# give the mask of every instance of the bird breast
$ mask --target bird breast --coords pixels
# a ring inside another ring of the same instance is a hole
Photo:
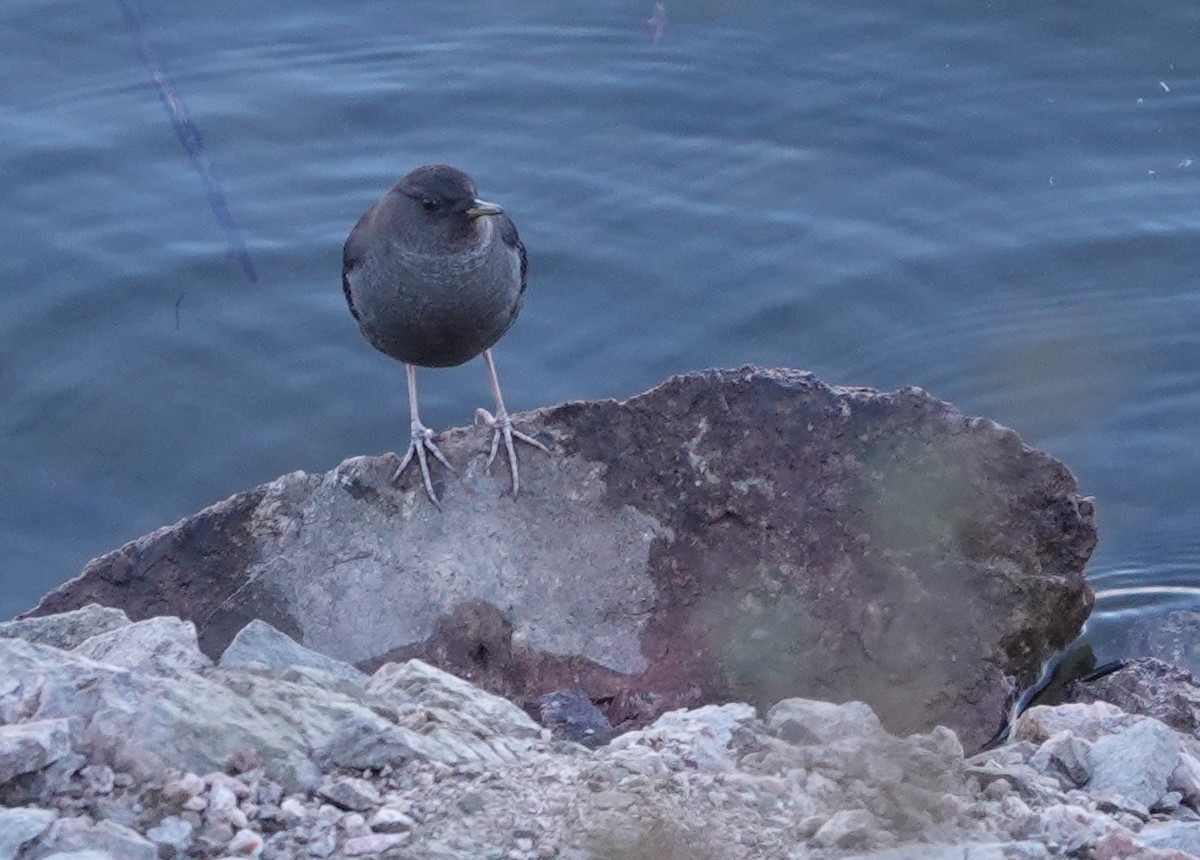
[[[514,321],[520,305],[520,278],[518,254],[499,241],[487,241],[458,253],[437,255],[420,253],[395,245],[367,259],[364,265],[348,275],[363,334],[377,349],[397,359],[422,366],[451,366],[463,363],[491,347]]]

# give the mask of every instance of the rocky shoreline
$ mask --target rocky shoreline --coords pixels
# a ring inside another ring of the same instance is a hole
[[[1104,702],[1033,708],[1018,719],[1006,746],[968,756],[949,728],[899,738],[887,732],[868,705],[791,698],[763,710],[736,703],[667,712],[646,727],[590,748],[539,724],[518,706],[418,660],[383,665],[371,675],[300,646],[260,621],[247,626],[214,663],[200,651],[192,623],[162,616],[131,624],[120,610],[95,607],[0,626],[0,860],[153,860],[157,858],[428,858],[432,860],[720,860],[870,858],[874,860],[990,860],[1071,857],[1179,860],[1200,855],[1200,746],[1194,736]]]

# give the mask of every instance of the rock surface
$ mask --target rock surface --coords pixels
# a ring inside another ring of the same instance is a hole
[[[0,637],[8,638],[19,637],[29,641],[66,649],[73,648],[89,638],[131,624],[130,619],[121,609],[90,603],[75,610],[42,617],[31,617],[0,623]]]
[[[745,369],[690,373],[627,401],[573,402],[520,417],[555,453],[522,457],[522,497],[508,498],[506,472],[485,469],[486,439],[477,430],[451,430],[438,441],[463,478],[437,471],[444,511],[429,505],[411,473],[392,486],[395,456],[354,458],[325,474],[294,473],[237,496],[92,561],[81,576],[44,598],[33,614],[61,612],[93,602],[122,608],[135,620],[169,613],[195,622],[203,651],[215,659],[247,622],[258,617],[313,650],[365,670],[415,657],[456,672],[534,712],[542,695],[579,686],[617,730],[642,725],[672,708],[742,699],[764,707],[789,696],[868,702],[891,731],[911,732],[946,723],[975,749],[997,730],[1014,687],[1032,682],[1044,660],[1076,635],[1093,602],[1081,570],[1095,543],[1093,511],[1065,467],[991,421],[969,418],[916,388],[891,393],[827,386],[801,371]]]
[[[361,685],[311,666],[295,681],[284,680],[296,667],[225,668],[199,665],[164,676],[151,661],[123,669],[49,646],[12,639],[0,641],[0,705],[10,737],[55,737],[43,724],[56,719],[55,755],[28,759],[20,774],[0,775],[0,860],[154,860],[158,858],[381,858],[387,860],[1042,860],[1061,858],[1196,860],[1200,853],[1200,742],[1150,717],[1127,714],[1106,703],[1033,708],[1016,721],[1009,745],[968,757],[955,733],[943,727],[901,738],[887,731],[868,705],[790,698],[773,704],[764,715],[744,702],[672,711],[595,749],[555,739],[507,701],[418,661],[384,665]],[[137,732],[160,753],[139,758],[113,737],[116,732]],[[408,744],[406,749],[373,740],[387,734]],[[331,749],[355,749],[358,757],[330,757]],[[1,734],[0,760],[12,759]],[[245,745],[230,751],[229,734]],[[154,628],[175,629],[170,618]],[[281,652],[271,633],[269,650]]]
[[[1142,658],[1129,661],[1119,669],[1096,680],[1072,682],[1065,691],[1067,700],[1078,703],[1108,702],[1129,713],[1152,716],[1181,732],[1200,737],[1200,688],[1191,672],[1154,658]]]

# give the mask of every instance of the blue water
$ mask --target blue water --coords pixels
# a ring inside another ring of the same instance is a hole
[[[235,262],[114,1],[10,0],[0,8],[0,520],[0,617],[24,609],[99,552],[291,469],[326,470],[347,456],[396,449],[408,438],[402,368],[365,345],[344,305],[339,284],[341,241],[364,208],[411,166],[436,159],[461,165],[512,214],[531,253],[531,286],[523,316],[495,352],[510,409],[524,409],[572,398],[633,395],[677,371],[750,362],[810,368],[828,382],[895,388],[909,383],[1009,425],[1071,466],[1098,506],[1102,535],[1089,572],[1101,595],[1090,635],[1115,654],[1124,628],[1165,608],[1200,605],[1200,278],[1196,250],[1200,229],[1200,5],[1170,0],[1148,6],[1104,1],[1070,9],[1011,2],[668,2],[664,37],[648,39],[649,2],[545,0],[323,3],[141,3],[145,33],[195,121],[259,276],[253,285]],[[434,428],[464,423],[489,399],[481,362],[420,375],[423,419]]]

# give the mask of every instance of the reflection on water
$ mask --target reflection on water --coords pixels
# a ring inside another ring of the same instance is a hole
[[[912,384],[1009,425],[1071,466],[1097,503],[1101,536],[1090,575],[1102,595],[1089,630],[1099,652],[1126,647],[1129,626],[1166,608],[1195,608],[1200,510],[1200,294],[1194,249],[1200,233],[1196,29],[1200,6],[1170,0],[1152,13],[1106,0],[1082,15],[1041,5],[670,1],[660,39],[646,38],[653,3],[453,2],[404,6],[372,0],[345,9],[318,3],[158,4],[143,24],[217,163],[261,282],[255,289],[225,256],[226,239],[148,87],[116,5],[69,0],[15,0],[0,11],[4,98],[0,102],[0,273],[0,616],[26,607],[96,554],[234,492],[294,469],[325,470],[348,455],[394,449],[407,441],[402,370],[363,344],[340,296],[340,245],[360,211],[411,166],[436,159],[460,164],[513,211],[531,255],[530,293],[521,319],[499,348],[510,409],[575,398],[631,395],[680,370],[754,362],[810,368],[830,382],[893,388]],[[422,417],[435,427],[466,423],[486,390],[479,367],[427,372]]]

